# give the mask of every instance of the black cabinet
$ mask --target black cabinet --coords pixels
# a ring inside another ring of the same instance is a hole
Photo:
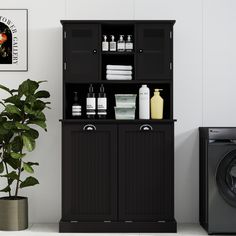
[[[62,21],[63,29],[63,108],[62,133],[62,218],[59,225],[59,232],[176,232],[176,222],[174,218],[174,136],[173,101],[173,28],[175,21],[171,20],[155,21],[111,21],[101,20],[69,21]],[[138,120],[138,114],[139,101],[137,95],[135,120],[116,120],[114,107],[116,106],[114,94],[137,94],[143,83],[148,85],[151,97],[156,88],[162,89],[161,95],[164,100],[164,116],[162,120]],[[97,96],[102,83],[107,97],[107,115],[105,119],[88,119],[86,115],[86,97],[91,83]],[[101,47],[103,35],[107,35],[110,42],[110,35],[114,35],[117,42],[119,35],[125,35],[125,41],[128,35],[132,35],[134,46],[132,51],[102,51]],[[132,80],[107,80],[107,65],[128,65],[132,67]],[[72,116],[72,105],[74,101],[74,92],[77,92],[82,115],[76,118]]]
[[[67,24],[64,29],[64,41],[66,42],[64,45],[64,76],[65,80],[76,81],[98,81],[99,77],[100,48],[99,28],[99,24]]]
[[[110,125],[72,124],[63,124],[63,131],[62,135],[63,139],[63,181],[62,216],[63,220],[74,221],[113,221],[117,219],[117,136],[117,130],[116,126]]]
[[[172,56],[171,58],[172,50],[171,46],[172,38],[172,30],[169,24],[136,24],[136,43],[137,47],[136,62],[136,80],[145,80],[170,79],[172,71]]]
[[[125,221],[161,221],[170,220],[173,216],[173,138],[172,125],[134,124],[129,125],[119,125],[119,210],[119,219]]]
[[[77,82],[94,82],[106,79],[106,65],[111,64],[117,64],[132,65],[133,69],[133,80],[152,81],[156,81],[164,79],[171,79],[173,71],[173,21],[162,21],[158,22],[146,21],[148,22],[141,21],[124,23],[104,22],[86,22],[81,21],[77,23],[71,21],[69,22],[64,22],[63,32],[64,40],[63,60],[64,66],[64,78],[67,80]],[[107,52],[101,52],[102,33],[110,37],[110,33],[116,36],[116,41],[118,40],[119,34],[132,35],[134,44],[134,51],[131,53]]]
[[[173,121],[157,124],[152,122],[147,123],[139,122],[134,123],[126,122],[119,124],[110,123],[105,121],[88,123],[79,123],[71,121],[63,121],[62,135],[63,139],[63,153],[62,172],[63,176],[62,189],[62,219],[60,223],[60,232],[67,232],[176,232],[176,223],[174,219],[173,186],[174,182],[173,175],[174,172],[173,167],[173,154],[174,146]]]

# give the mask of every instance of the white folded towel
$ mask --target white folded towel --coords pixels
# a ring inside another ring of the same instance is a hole
[[[109,80],[132,80],[132,76],[130,75],[106,75],[106,79]]]
[[[107,70],[106,73],[110,75],[132,75],[132,71],[126,70]]]
[[[106,68],[108,70],[132,70],[132,66],[130,65],[107,65]]]

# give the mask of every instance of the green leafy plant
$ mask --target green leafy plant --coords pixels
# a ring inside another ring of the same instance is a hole
[[[26,153],[34,150],[35,148],[36,139],[39,137],[39,133],[37,129],[39,127],[47,131],[46,118],[43,111],[48,108],[49,102],[46,101],[50,96],[49,92],[45,90],[39,90],[40,84],[46,81],[33,81],[28,79],[19,85],[18,89],[10,89],[0,84],[0,89],[7,91],[11,95],[0,102],[3,108],[0,114],[0,177],[5,178],[6,180],[7,186],[0,190],[1,192],[5,192],[9,194],[9,197],[18,197],[19,189],[39,184],[38,180],[35,177],[31,176],[34,172],[34,166],[40,165],[36,162],[32,162],[26,161]],[[22,172],[26,172],[29,176],[23,179],[22,178]]]

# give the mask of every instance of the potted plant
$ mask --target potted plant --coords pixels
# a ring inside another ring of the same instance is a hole
[[[46,132],[46,118],[44,112],[48,107],[49,102],[44,101],[50,97],[49,91],[39,90],[40,84],[46,81],[33,81],[28,79],[19,85],[18,89],[10,89],[0,84],[0,88],[8,92],[10,96],[0,102],[3,107],[2,111],[0,113],[0,175],[1,179],[5,179],[5,183],[0,185],[4,187],[0,191],[4,192],[8,195],[0,198],[0,230],[20,230],[28,228],[28,199],[19,195],[19,190],[23,188],[39,184],[38,180],[31,175],[34,173],[34,166],[40,165],[36,162],[31,162],[27,160],[26,153],[34,150],[36,141],[39,136],[37,128],[42,127]]]

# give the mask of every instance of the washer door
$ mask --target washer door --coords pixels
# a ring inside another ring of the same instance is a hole
[[[226,155],[219,164],[218,167],[216,171],[216,180],[218,189],[221,195],[227,203],[234,207],[236,207],[236,150],[233,150]]]

